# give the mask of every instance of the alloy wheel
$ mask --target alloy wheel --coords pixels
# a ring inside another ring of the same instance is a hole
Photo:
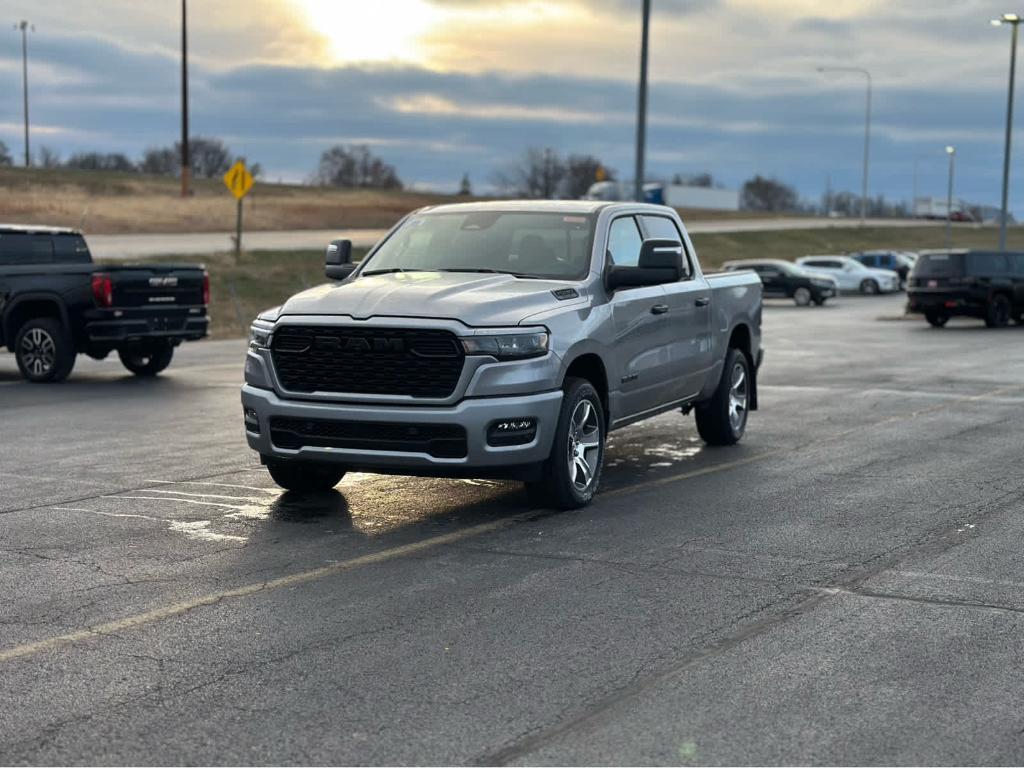
[[[732,370],[729,397],[729,421],[734,433],[738,434],[744,428],[748,412],[748,384],[746,370],[742,363],[737,362]]]
[[[52,336],[46,331],[40,328],[33,328],[22,336],[20,347],[21,358],[26,369],[34,376],[38,377],[46,375],[53,369],[56,359],[56,345]]]
[[[576,405],[569,422],[568,459],[570,476],[574,486],[578,492],[585,492],[594,482],[600,457],[600,420],[596,409],[590,400],[584,398]]]

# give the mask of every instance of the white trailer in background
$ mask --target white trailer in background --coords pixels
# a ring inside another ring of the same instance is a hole
[[[644,184],[644,202],[666,205],[677,208],[730,211],[738,211],[740,207],[740,194],[738,190],[719,188],[656,183]],[[632,199],[634,186],[632,182],[603,181],[595,183],[589,188],[585,198],[589,199],[611,201],[622,201]]]

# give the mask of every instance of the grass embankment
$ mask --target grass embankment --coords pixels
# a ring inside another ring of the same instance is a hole
[[[71,171],[60,169],[0,168],[0,221],[75,227],[94,234],[232,231],[235,226],[236,204],[220,179],[195,180],[193,197],[180,198],[180,183],[177,179],[116,172]],[[246,230],[387,228],[413,208],[455,200],[452,196],[411,192],[340,189],[257,182],[243,204]]]
[[[237,264],[231,254],[217,254],[201,259],[193,257],[162,257],[150,261],[180,263],[205,262],[211,274],[211,295],[212,334],[216,339],[246,336],[251,321],[258,312],[280,303],[296,292],[323,282],[323,250],[291,252],[258,251],[244,254]],[[805,230],[694,235],[693,239],[705,269],[715,269],[725,260],[747,258],[777,258],[791,260],[802,255],[836,253],[874,248],[917,249],[944,247],[945,231],[942,227],[854,229]],[[962,227],[954,230],[954,247],[991,248],[996,246],[997,230]],[[1024,231],[1013,229],[1010,233],[1010,248],[1024,250]],[[365,252],[357,250],[355,257],[360,260]]]
[[[750,258],[766,258],[792,260],[806,255],[835,254],[865,250],[886,249],[918,251],[923,249],[944,248],[946,244],[945,227],[939,226],[862,228],[854,226],[841,228],[711,234],[693,234],[692,239],[705,269],[716,268],[728,260]],[[998,245],[998,229],[993,227],[979,227],[968,225],[958,225],[953,228],[952,243],[955,248],[995,249]],[[1008,230],[1008,245],[1011,249],[1024,250],[1024,229],[1015,227]]]

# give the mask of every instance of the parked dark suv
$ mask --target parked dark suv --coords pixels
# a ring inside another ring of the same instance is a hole
[[[209,278],[202,266],[153,265],[149,266],[95,265],[82,233],[73,230],[32,225],[0,225],[0,344],[14,353],[22,376],[31,382],[57,382],[69,376],[79,352],[101,360],[115,350],[124,366],[140,377],[156,375],[171,363],[174,350],[182,341],[199,339],[207,335],[208,322]]]
[[[983,319],[988,327],[1001,327],[1007,325],[1011,317],[1020,323],[1024,314],[1024,253],[1004,253],[984,251],[936,251],[921,254],[910,274],[908,288],[908,307],[910,311],[923,313],[932,326],[941,327],[953,316],[967,316]]]
[[[820,307],[827,299],[838,295],[838,290],[835,280],[829,276],[821,274],[814,274],[793,263],[782,260],[765,259],[727,261],[723,266],[723,271],[751,270],[757,273],[762,281],[765,298],[792,298],[798,306],[806,306],[812,302]]]

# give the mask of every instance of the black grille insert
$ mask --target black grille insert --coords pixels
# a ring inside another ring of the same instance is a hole
[[[426,453],[437,458],[464,458],[468,453],[465,428],[455,425],[434,425],[430,424],[404,425],[389,423],[344,421],[287,417],[272,417],[270,421],[271,439],[277,447],[294,450],[304,447],[331,447],[343,449]]]
[[[282,326],[273,333],[272,356],[276,372],[284,388],[296,392],[327,392],[410,396],[420,398],[448,398],[453,392],[463,371],[464,353],[456,336],[445,330],[371,329],[323,326]]]

